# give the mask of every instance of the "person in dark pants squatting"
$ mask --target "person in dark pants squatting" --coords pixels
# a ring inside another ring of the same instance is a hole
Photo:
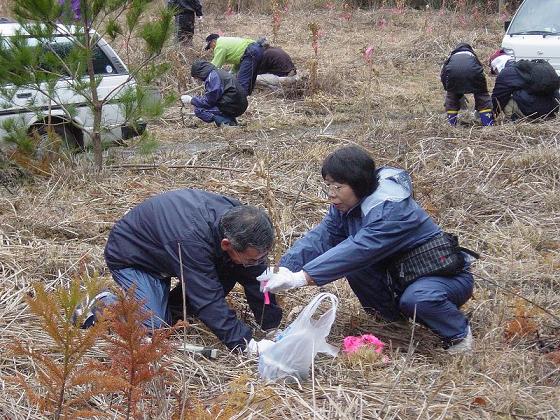
[[[494,124],[492,109],[492,102],[489,93],[483,67],[471,46],[465,43],[460,43],[451,53],[444,63],[440,75],[441,81],[446,92],[445,103],[445,107],[448,123],[454,127],[457,123],[458,114],[461,107],[461,101],[466,93],[470,93],[474,94],[475,108],[478,112],[483,126],[490,126]]]
[[[221,69],[217,69],[214,65],[206,61],[198,60],[191,65],[191,76],[203,82],[205,87],[205,94],[202,96],[181,95],[181,100],[184,105],[193,105],[195,115],[202,120],[208,123],[214,122],[218,126],[236,126],[237,122],[236,118],[244,113],[249,105],[244,90],[235,76]]]
[[[411,179],[404,170],[388,167],[377,168],[367,152],[355,145],[338,149],[325,158],[322,167],[322,175],[325,182],[325,192],[332,205],[321,223],[296,242],[283,256],[277,274],[271,268],[256,279],[262,282],[262,291],[278,292],[308,285],[321,286],[344,277],[366,311],[377,314],[389,321],[401,319],[403,315],[415,319],[425,325],[440,337],[449,353],[469,352],[472,347],[472,335],[468,320],[459,309],[473,294],[473,276],[469,271],[470,257],[458,248],[412,197]]]
[[[558,112],[560,101],[559,89],[560,85],[560,80],[552,65],[544,60],[521,60],[516,62],[514,58],[508,55],[502,50],[498,50],[490,58],[491,74],[497,75],[492,95],[492,101],[495,115],[504,114],[507,119],[514,121],[522,119],[526,121],[545,120],[555,118]]]
[[[176,9],[175,18],[177,40],[186,46],[191,46],[195,28],[195,14],[201,22],[203,14],[200,0],[168,0],[168,7]]]
[[[245,91],[247,96],[250,96],[255,86],[259,66],[263,56],[264,49],[261,43],[251,39],[236,37],[223,37],[217,34],[211,34],[206,37],[207,46],[204,48],[213,52],[212,64],[219,68],[226,64],[232,65],[232,70],[236,75],[237,79]]]
[[[105,259],[115,281],[120,288],[127,290],[134,286],[136,296],[153,315],[145,324],[149,329],[164,327],[173,323],[172,313],[182,313],[182,289],[180,285],[170,291],[171,277],[184,278],[186,286],[186,299],[189,313],[199,319],[230,349],[240,348],[255,351],[258,347],[271,343],[267,340],[254,341],[250,327],[240,320],[224,299],[238,282],[243,287],[248,304],[263,329],[277,328],[281,320],[282,312],[274,296],[270,296],[271,304],[264,309],[264,295],[260,291],[256,276],[265,270],[268,253],[274,242],[273,224],[264,211],[252,206],[243,205],[233,198],[195,189],[182,189],[161,194],[148,199],[130,210],[112,228],[105,249]],[[109,291],[95,298],[103,304],[108,306],[117,299]]]

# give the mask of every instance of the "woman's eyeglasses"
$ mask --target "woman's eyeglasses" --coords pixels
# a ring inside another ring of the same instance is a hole
[[[322,188],[322,192],[327,195],[338,195],[340,191],[344,188],[345,185],[341,185],[333,184],[323,183],[321,187]]]

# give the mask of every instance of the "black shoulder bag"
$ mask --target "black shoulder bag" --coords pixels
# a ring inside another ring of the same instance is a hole
[[[400,293],[418,278],[429,275],[434,276],[452,276],[458,274],[463,271],[465,263],[463,251],[478,259],[479,255],[475,252],[459,246],[458,240],[457,236],[443,232],[419,246],[392,258],[388,266],[388,272],[394,288],[396,292]]]

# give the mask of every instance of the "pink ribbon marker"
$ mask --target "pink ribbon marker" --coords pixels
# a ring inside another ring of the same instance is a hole
[[[264,293],[264,301],[265,305],[270,305],[270,301],[269,292],[267,291],[265,292]],[[265,281],[263,283],[265,287],[267,285],[268,281]]]

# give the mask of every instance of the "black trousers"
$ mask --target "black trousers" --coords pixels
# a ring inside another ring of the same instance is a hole
[[[177,40],[187,45],[191,45],[195,27],[195,13],[193,12],[186,11],[179,13],[175,17]]]

